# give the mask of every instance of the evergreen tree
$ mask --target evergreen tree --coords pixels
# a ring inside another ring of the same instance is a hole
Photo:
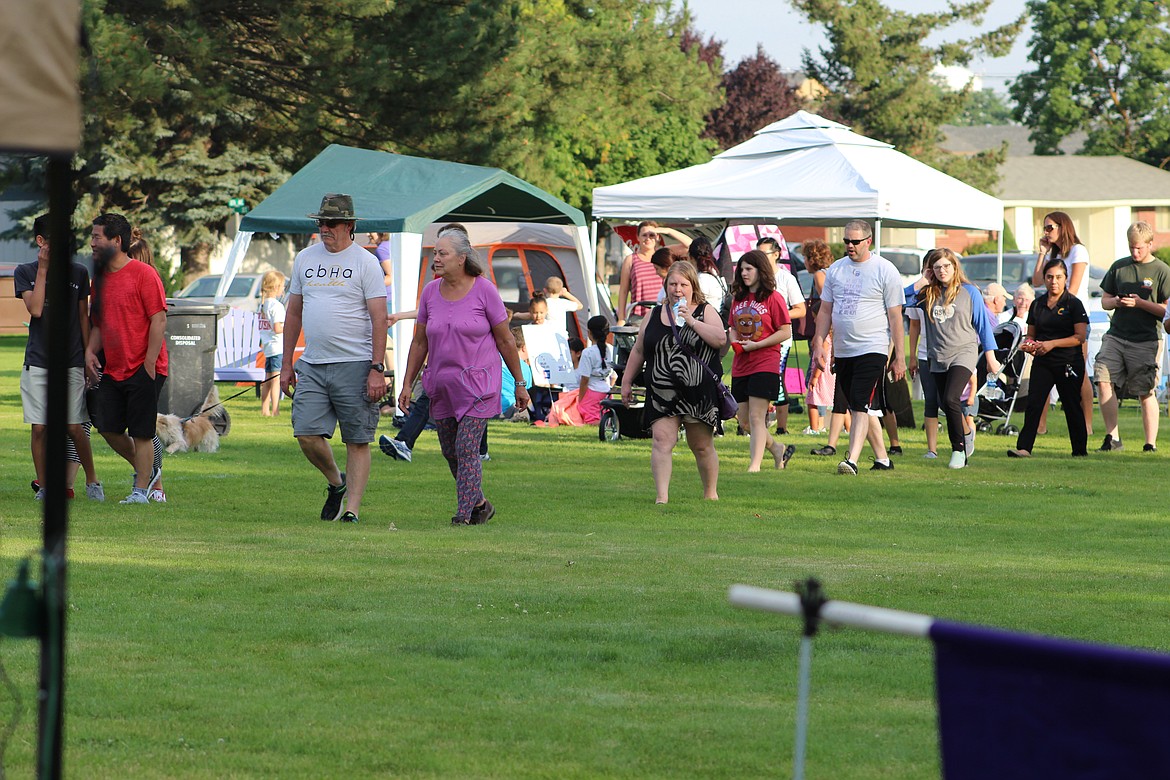
[[[996,169],[1007,153],[1003,149],[960,159],[939,149],[941,125],[953,121],[961,112],[971,89],[951,93],[938,89],[930,75],[935,65],[967,65],[978,53],[996,57],[1006,54],[1023,24],[1023,18],[965,40],[927,46],[924,39],[951,25],[962,22],[979,23],[992,0],[954,1],[945,12],[916,14],[888,9],[877,0],[792,0],[793,5],[811,20],[826,25],[829,43],[816,57],[806,49],[803,59],[805,73],[821,82],[831,92],[824,102],[829,110],[856,131],[892,144],[903,152],[985,190],[993,189],[998,177]]]

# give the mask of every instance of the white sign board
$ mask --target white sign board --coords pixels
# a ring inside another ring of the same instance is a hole
[[[548,387],[552,385],[573,386],[578,384],[572,361],[567,339],[563,333],[548,325],[524,325],[522,329],[529,362],[533,375],[534,385]]]

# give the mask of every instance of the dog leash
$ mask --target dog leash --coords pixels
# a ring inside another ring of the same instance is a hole
[[[222,406],[227,401],[232,400],[263,385],[264,384],[275,379],[279,378],[279,374],[261,381],[256,385],[256,388],[250,387],[245,388],[239,392],[229,397],[207,407],[195,414],[187,417],[181,418],[181,422],[186,422],[197,417],[202,415],[218,406]]]

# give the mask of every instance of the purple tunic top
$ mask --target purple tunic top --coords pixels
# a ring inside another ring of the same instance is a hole
[[[475,277],[471,290],[459,301],[444,300],[439,290],[441,280],[437,279],[427,284],[420,297],[417,319],[419,326],[424,327],[428,342],[428,363],[422,384],[431,401],[431,414],[434,419],[473,417],[490,418],[499,415],[501,383],[500,355],[491,328],[507,319],[506,309],[495,286],[483,277]]]

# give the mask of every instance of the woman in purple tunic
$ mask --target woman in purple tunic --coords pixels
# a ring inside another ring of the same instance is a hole
[[[433,255],[435,279],[425,287],[420,297],[416,324],[398,404],[401,411],[408,411],[411,401],[411,386],[425,362],[428,366],[422,381],[431,404],[431,416],[435,419],[441,450],[457,483],[457,510],[451,525],[471,525],[486,523],[496,512],[482,494],[482,466],[479,456],[479,445],[489,419],[499,414],[501,383],[500,360],[502,356],[516,384],[516,403],[523,409],[529,402],[515,342],[509,329],[506,309],[495,286],[482,276],[485,267],[464,232],[453,230],[444,232],[436,242]]]

